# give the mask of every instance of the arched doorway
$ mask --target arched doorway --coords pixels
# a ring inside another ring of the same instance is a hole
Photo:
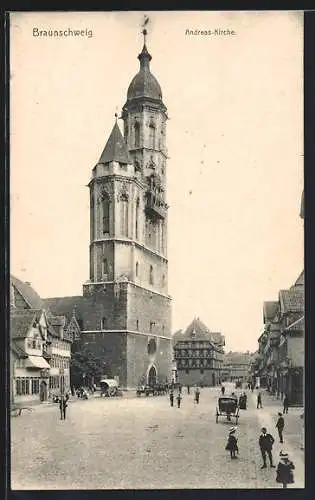
[[[148,385],[151,387],[155,385],[157,381],[157,375],[156,368],[153,366],[152,365],[148,373]]]
[[[44,381],[42,381],[40,385],[40,401],[42,402],[47,400],[47,383]]]

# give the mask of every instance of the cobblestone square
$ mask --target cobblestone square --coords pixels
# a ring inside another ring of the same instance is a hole
[[[255,394],[249,394],[248,409],[240,412],[238,427],[239,459],[232,462],[225,448],[229,427],[234,424],[227,422],[226,417],[219,418],[219,423],[215,423],[215,412],[219,389],[202,389],[200,405],[193,404],[193,395],[187,395],[184,388],[182,408],[170,407],[167,396],[140,398],[94,398],[87,401],[70,400],[66,421],[60,421],[58,406],[48,405],[37,407],[34,411],[12,419],[11,429],[12,451],[12,489],[125,489],[208,488],[280,488],[275,479],[275,469],[260,470],[261,462],[258,440],[261,426],[265,424],[275,438],[274,460],[277,464],[280,448],[275,426],[277,412],[280,408],[280,402],[267,397],[263,399],[264,408],[256,410]],[[304,488],[304,457],[300,447],[300,411],[292,409],[287,416],[283,448],[288,451],[295,464],[295,488]]]

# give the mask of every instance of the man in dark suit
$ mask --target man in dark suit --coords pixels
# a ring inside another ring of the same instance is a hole
[[[274,439],[272,435],[268,433],[267,434],[267,430],[264,426],[261,430],[261,434],[259,438],[259,445],[261,452],[263,460],[263,462],[262,469],[267,467],[266,460],[266,456],[268,453],[268,457],[270,462],[270,467],[275,469],[275,465],[273,465],[272,448],[272,447],[274,443]]]

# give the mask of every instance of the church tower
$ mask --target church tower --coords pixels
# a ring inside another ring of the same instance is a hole
[[[118,359],[113,371],[118,370],[121,386],[134,387],[140,383],[152,383],[156,380],[163,382],[170,379],[172,354],[171,341],[171,300],[168,294],[167,225],[166,178],[166,131],[167,111],[162,99],[161,87],[149,69],[151,58],[146,45],[147,30],[143,30],[144,45],[138,57],[140,65],[139,71],[129,85],[126,102],[122,110],[123,135],[120,129],[117,116],[111,133],[103,151],[93,170],[89,185],[90,195],[90,279],[83,287],[83,295],[91,306],[87,308],[93,320],[87,319],[82,333],[88,343],[93,344],[106,353],[113,353]]]

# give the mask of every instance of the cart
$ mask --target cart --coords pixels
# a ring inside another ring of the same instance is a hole
[[[239,409],[237,397],[219,397],[218,401],[218,405],[216,409],[216,423],[218,423],[218,420],[219,416],[226,416],[228,421],[231,421],[232,418],[235,418],[236,425],[237,425],[239,417]]]

